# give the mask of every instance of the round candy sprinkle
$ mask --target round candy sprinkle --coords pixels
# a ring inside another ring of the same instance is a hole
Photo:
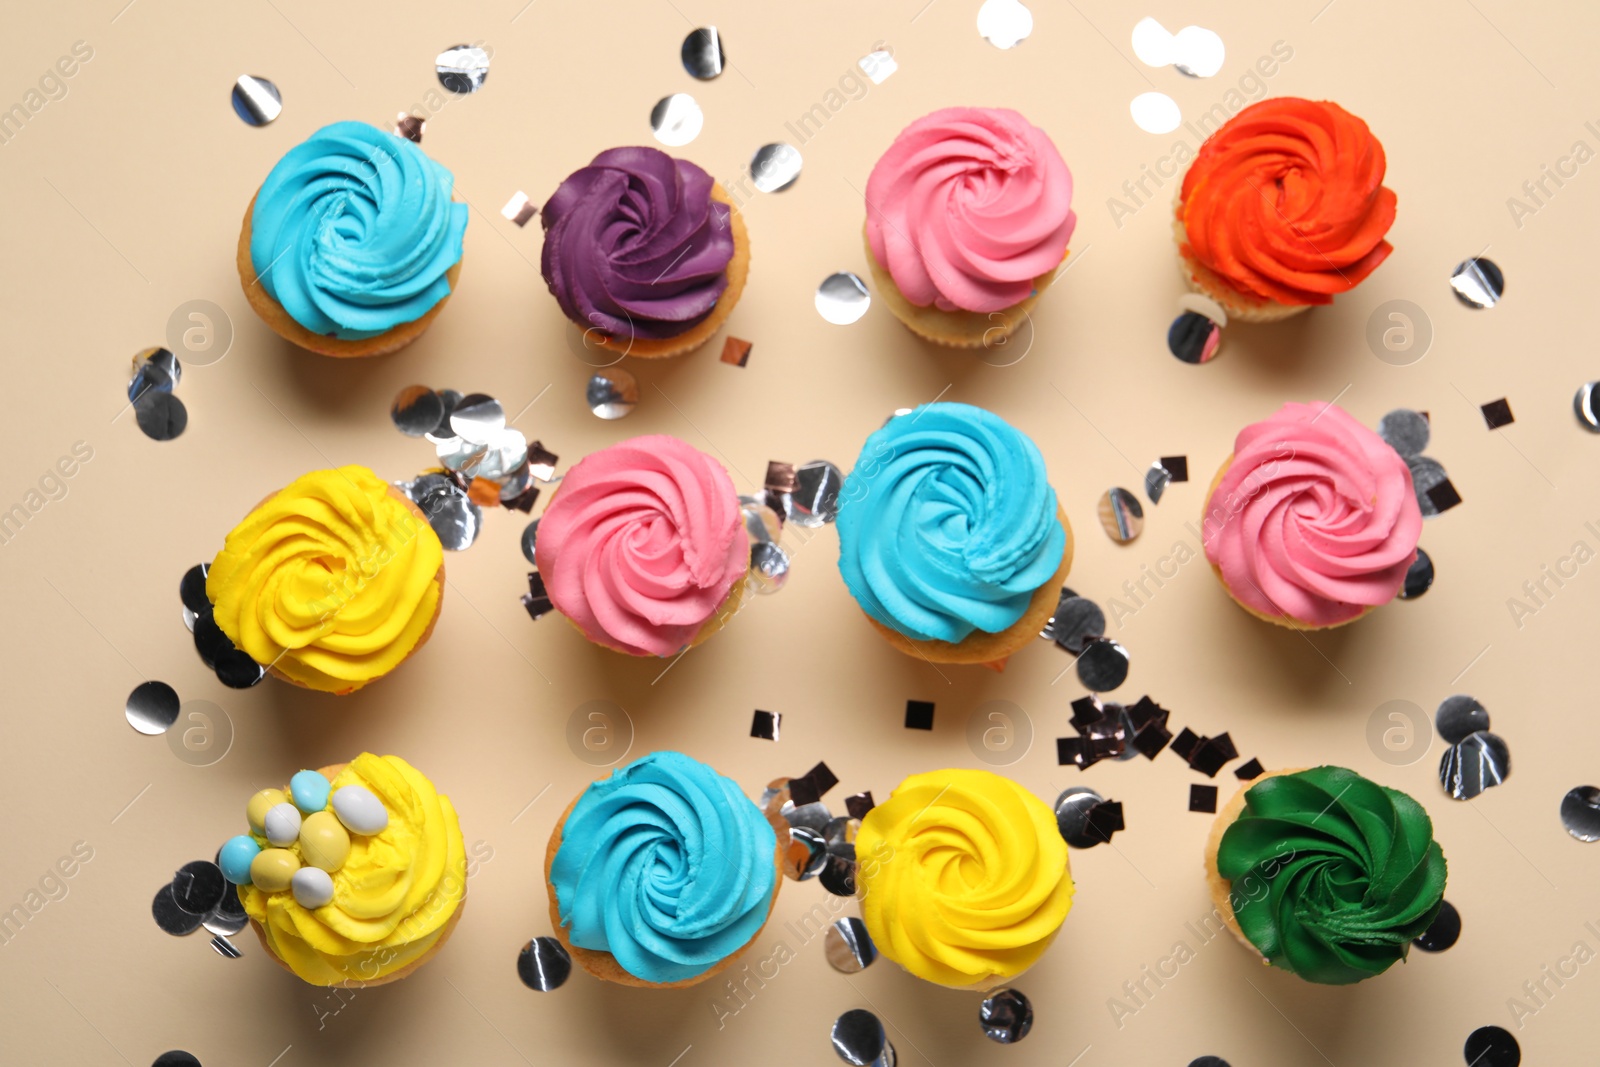
[[[350,832],[367,835],[379,833],[387,827],[389,819],[388,813],[376,796],[364,786],[351,784],[342,787],[333,794],[332,807],[339,820]]]
[[[287,797],[281,789],[269,788],[255,793],[247,803],[247,820],[252,830],[259,834],[264,833],[264,821],[268,810],[287,801]]]
[[[260,852],[250,864],[250,880],[255,887],[265,892],[278,892],[289,888],[294,872],[300,868],[300,861],[293,852],[282,848],[272,848]]]
[[[332,785],[325,776],[314,770],[301,770],[291,778],[290,792],[293,803],[301,812],[307,815],[326,810]]]
[[[248,835],[238,835],[225,842],[218,854],[217,863],[227,881],[236,885],[251,883],[250,870],[252,862],[262,850],[254,838]]]
[[[334,814],[326,811],[318,811],[308,816],[302,824],[299,836],[300,855],[306,864],[330,873],[342,867],[350,852],[350,839],[347,831]]]
[[[275,805],[266,812],[263,822],[264,835],[271,844],[280,847],[292,844],[299,836],[302,820],[299,810],[291,803],[284,802]]]
[[[325,871],[315,867],[301,867],[292,874],[291,887],[295,901],[306,909],[319,908],[331,902],[334,895],[334,887],[330,875]]]

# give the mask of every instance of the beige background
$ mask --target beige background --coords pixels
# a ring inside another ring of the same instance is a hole
[[[207,1063],[833,1063],[827,1027],[846,1008],[876,1007],[907,1064],[1185,1064],[1204,1053],[1260,1065],[1455,1065],[1473,1027],[1513,1023],[1506,1001],[1582,942],[1600,949],[1594,850],[1565,835],[1556,808],[1567,788],[1600,779],[1588,672],[1600,582],[1591,563],[1517,627],[1506,601],[1594,532],[1593,439],[1572,420],[1572,391],[1597,372],[1586,331],[1600,185],[1591,163],[1518,228],[1505,202],[1589,133],[1600,89],[1590,50],[1600,18],[1585,6],[1471,2],[1036,2],[1034,38],[1002,53],[974,33],[975,0],[746,4],[709,0],[439,4],[103,0],[10,6],[0,44],[0,107],[19,100],[80,39],[95,55],[0,153],[8,410],[0,425],[0,507],[20,501],[59,457],[86,441],[94,457],[0,554],[8,733],[0,755],[7,811],[0,903],[9,909],[81,840],[94,856],[0,953],[0,1040],[9,1063],[146,1064],[165,1048],[187,1048]],[[273,683],[229,692],[202,668],[180,623],[177,582],[264,493],[317,466],[360,461],[395,479],[427,465],[428,447],[391,429],[386,408],[398,388],[416,381],[499,396],[524,429],[570,462],[627,434],[670,432],[721,456],[747,488],[771,459],[850,461],[889,410],[940,397],[992,407],[1036,438],[1079,538],[1073,586],[1103,602],[1179,542],[1236,430],[1288,401],[1335,398],[1367,424],[1400,405],[1432,412],[1434,445],[1466,503],[1424,528],[1439,580],[1428,596],[1310,640],[1251,620],[1192,562],[1115,632],[1134,656],[1126,697],[1147,692],[1200,733],[1226,730],[1270,767],[1338,761],[1415,794],[1432,812],[1466,929],[1458,946],[1353,988],[1318,988],[1258,967],[1225,939],[1200,948],[1185,927],[1209,911],[1200,864],[1209,818],[1185,811],[1191,772],[1173,757],[1096,767],[1080,779],[1125,803],[1128,832],[1072,859],[1079,894],[1060,940],[1020,985],[1039,1009],[1033,1036],[1006,1050],[980,1036],[977,997],[922,986],[886,962],[846,979],[785,926],[828,898],[816,884],[788,884],[752,959],[798,955],[719,1030],[713,987],[661,993],[605,987],[581,974],[551,996],[525,990],[512,965],[525,938],[549,932],[539,869],[552,820],[596,770],[568,752],[568,716],[587,700],[612,700],[632,716],[634,755],[670,745],[713,763],[751,789],[825,758],[842,780],[831,801],[942,765],[977,765],[965,724],[990,699],[1023,708],[1036,740],[1010,772],[1046,799],[1081,777],[1053,760],[1077,687],[1066,657],[1041,643],[1004,672],[929,667],[876,640],[838,581],[831,528],[798,550],[791,584],[671,669],[602,652],[553,619],[533,626],[522,610],[521,516],[496,511],[478,545],[448,560],[450,591],[434,640],[394,678],[339,701]],[[238,962],[153,927],[148,900],[173,869],[238,831],[249,792],[366,749],[404,754],[456,801],[468,841],[493,854],[472,877],[468,915],[442,955],[411,979],[340,1005],[274,967],[247,934]],[[1165,208],[1171,187],[1118,228],[1105,202],[1181,137],[1143,134],[1128,118],[1128,100],[1156,87],[1194,114],[1211,107],[1276,40],[1292,47],[1269,92],[1333,98],[1368,120],[1384,142],[1400,204],[1392,258],[1355,294],[1280,327],[1229,329],[1222,358],[1205,368],[1179,365],[1162,344],[1180,290]],[[745,370],[718,363],[719,342],[682,363],[637,367],[644,401],[625,423],[594,420],[580,399],[586,372],[537,273],[540,230],[505,222],[497,210],[519,188],[537,201],[601,148],[650,141],[649,107],[667,92],[692,92],[707,112],[704,135],[682,151],[728,183],[880,40],[893,46],[901,71],[842,108],[807,145],[797,186],[747,203],[754,273],[729,329],[755,345]],[[424,143],[473,207],[460,290],[425,339],[393,358],[348,365],[290,350],[248,312],[232,256],[243,208],[276,158],[323,123],[351,117],[383,124],[437,90],[431,58],[447,45],[476,39],[495,49],[487,88],[432,115]],[[835,269],[862,270],[860,189],[884,145],[913,117],[952,104],[1013,105],[1050,133],[1074,170],[1080,219],[1069,273],[1041,305],[1027,358],[1004,369],[920,345],[879,307],[851,328],[829,326],[810,307],[815,284]],[[1452,691],[1479,696],[1516,757],[1511,781],[1468,805],[1446,799],[1435,780],[1439,743],[1403,767],[1380,762],[1365,739],[1373,709],[1393,698],[1432,708]],[[162,341],[169,312],[193,298],[225,307],[237,334],[227,358],[184,375],[191,428],[174,444],[148,441],[119,409],[131,353]],[[236,734],[224,759],[197,769],[122,721],[124,696],[146,676],[223,707]],[[1529,1064],[1568,1064],[1591,1052],[1599,971],[1588,965],[1518,1032]],[[1129,31],[1143,15],[1215,28],[1229,48],[1222,75],[1196,82],[1132,59]],[[1173,453],[1188,455],[1194,479],[1171,489],[1133,546],[1114,546],[1095,522],[1096,498]],[[1364,344],[1367,316],[1390,298],[1414,300],[1432,318],[1433,349],[1414,366],[1386,366]],[[1451,265],[1486,248],[1509,274],[1509,298],[1488,313],[1459,307],[1446,285]],[[1106,1002],[1182,938],[1197,956],[1119,1028]],[[246,71],[278,82],[286,109],[273,126],[249,129],[228,108],[231,81]],[[685,32],[717,24],[736,68],[708,85],[687,78],[676,55]],[[906,698],[938,702],[931,735],[901,729]],[[779,744],[746,737],[754,707],[784,713]],[[1475,405],[1504,395],[1519,421],[1491,434]]]

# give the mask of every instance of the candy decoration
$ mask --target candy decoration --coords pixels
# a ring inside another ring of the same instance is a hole
[[[263,830],[268,841],[275,846],[288,846],[295,842],[300,832],[302,820],[299,810],[291,803],[283,802],[272,807],[266,812],[263,822]]]
[[[294,874],[301,866],[299,858],[288,849],[272,848],[260,852],[250,864],[250,880],[256,888],[268,893],[279,892],[289,888]]]
[[[376,796],[362,785],[347,785],[334,792],[332,799],[332,807],[340,822],[352,833],[371,835],[382,831],[388,826],[388,813]]]
[[[290,791],[293,803],[301,812],[307,815],[326,810],[331,789],[330,781],[322,774],[314,770],[301,770],[291,778]]]
[[[334,814],[326,811],[318,811],[307,816],[301,826],[298,840],[301,858],[307,865],[325,872],[337,871],[344,863],[350,851],[350,838],[345,828]]]
[[[327,872],[316,867],[302,867],[294,872],[291,881],[292,892],[297,903],[308,909],[320,908],[332,901],[334,894],[334,887],[331,877]]]
[[[251,866],[254,859],[262,850],[254,838],[248,835],[240,835],[229,839],[222,847],[218,854],[217,863],[227,881],[236,885],[251,883]]]
[[[248,800],[246,812],[248,823],[253,831],[258,834],[264,834],[264,820],[269,810],[278,805],[285,803],[288,798],[282,790],[270,788],[259,791]]]

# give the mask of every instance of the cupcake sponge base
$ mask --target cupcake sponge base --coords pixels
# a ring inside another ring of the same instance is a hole
[[[1258,324],[1285,320],[1307,310],[1312,305],[1286,305],[1241,292],[1195,258],[1189,251],[1189,240],[1186,229],[1180,182],[1179,191],[1175,197],[1173,229],[1179,252],[1181,273],[1190,290],[1206,295],[1223,307],[1230,320]]]

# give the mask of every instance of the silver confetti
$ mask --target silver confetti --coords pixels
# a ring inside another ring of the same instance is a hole
[[[521,547],[524,557],[530,565],[536,565],[535,553],[536,537],[539,520],[534,518],[527,526],[521,536]]]
[[[1108,692],[1117,688],[1126,680],[1130,665],[1129,651],[1120,643],[1111,638],[1101,637],[1089,640],[1076,661],[1077,674],[1080,682],[1088,690],[1095,693]]]
[[[681,46],[680,55],[685,70],[694,78],[707,81],[718,77],[723,71],[725,63],[725,53],[718,30],[714,26],[692,30],[685,38]]]
[[[130,694],[125,704],[125,716],[130,725],[139,733],[151,736],[163,734],[176,722],[181,706],[181,702],[175,690],[165,682],[151,680],[138,685]]]
[[[766,193],[774,193],[782,191],[793,185],[800,175],[803,163],[800,151],[785,143],[769,143],[761,147],[755,152],[750,165],[750,174],[757,190]]]
[[[1479,731],[1450,746],[1442,757],[1439,772],[1441,782],[1451,797],[1458,800],[1467,800],[1504,781],[1510,772],[1510,759],[1507,745],[1500,736],[1484,731]]]
[[[152,915],[159,928],[172,936],[185,936],[192,933],[200,927],[203,917],[188,912],[178,906],[169,883],[160,887],[152,902]]]
[[[669,147],[681,147],[694,141],[702,131],[704,124],[704,113],[697,101],[687,93],[674,93],[660,99],[652,108],[650,115],[650,124],[655,139],[660,143]]]
[[[862,920],[853,916],[837,920],[829,927],[824,938],[824,948],[827,961],[835,970],[848,974],[858,973],[876,960],[878,953]]]
[[[436,454],[446,470],[461,472],[471,478],[488,453],[488,446],[484,444],[474,444],[455,437],[442,439],[436,446]]]
[[[1100,521],[1108,536],[1117,543],[1128,543],[1137,538],[1142,530],[1143,520],[1142,506],[1135,495],[1125,488],[1115,487],[1108,490],[1102,495],[1098,507]]]
[[[1018,990],[1007,988],[998,990],[986,996],[980,1007],[980,1023],[986,1036],[997,1043],[1010,1044],[1022,1040],[1030,1031],[1035,1017],[1029,999]]]
[[[173,900],[178,907],[188,913],[203,918],[214,910],[222,901],[229,887],[218,865],[211,861],[200,860],[187,863],[177,871],[170,885]]]
[[[1588,382],[1579,388],[1574,398],[1574,410],[1581,424],[1591,432],[1600,433],[1600,412],[1596,411],[1595,397],[1596,389],[1600,386],[1600,382]]]
[[[1471,734],[1490,729],[1490,715],[1480,702],[1468,695],[1458,694],[1447,697],[1436,709],[1435,726],[1439,735],[1446,743],[1453,744],[1463,741]]]
[[[1054,808],[1059,832],[1069,846],[1075,848],[1087,848],[1101,843],[1101,838],[1089,835],[1088,828],[1090,811],[1104,799],[1098,792],[1086,786],[1071,786],[1061,792],[1055,803]]]
[[[448,389],[436,390],[443,409],[439,423],[435,429],[425,435],[426,439],[436,444],[456,436],[449,423],[455,409],[465,397],[458,390]]]
[[[220,956],[230,959],[237,959],[242,957],[243,952],[224,936],[218,935],[212,938],[210,945]]]
[[[790,559],[785,550],[775,543],[762,541],[751,545],[750,574],[762,592],[774,592],[781,589],[786,583],[790,570]]]
[[[452,481],[437,475],[425,475],[416,482],[417,505],[425,514],[446,551],[461,551],[471,546],[481,530],[483,517],[481,508],[475,503]]]
[[[857,61],[857,65],[874,85],[880,84],[898,70],[898,64],[889,50],[880,49],[870,53]]]
[[[436,59],[436,73],[442,86],[450,92],[461,95],[475,93],[484,85],[489,71],[490,59],[488,51],[480,46],[461,44],[452,47],[439,54]]]
[[[1476,309],[1492,308],[1501,300],[1504,290],[1504,276],[1497,264],[1487,258],[1475,257],[1457,264],[1451,275],[1451,286],[1458,300],[1466,306]]]
[[[1401,589],[1398,595],[1399,599],[1406,600],[1417,598],[1426,593],[1434,582],[1435,572],[1431,558],[1426,551],[1418,547],[1416,558],[1408,569]]]
[[[1600,788],[1585,785],[1571,789],[1563,798],[1560,807],[1560,816],[1564,827],[1575,838],[1584,842],[1594,842],[1600,839]]]
[[[180,399],[172,393],[147,389],[133,404],[138,428],[155,441],[170,441],[182,435],[186,428],[188,417],[186,407]]]
[[[633,374],[619,367],[608,367],[594,372],[588,380],[586,388],[586,401],[590,410],[596,417],[609,421],[620,419],[632,413],[639,400],[639,384]]]
[[[1041,632],[1041,638],[1053,641],[1067,651],[1075,655],[1081,655],[1089,640],[1104,636],[1106,620],[1103,611],[1091,600],[1074,594],[1064,589],[1055,612]]]
[[[1430,457],[1424,456],[1410,456],[1405,459],[1411,472],[1414,490],[1423,517],[1434,517],[1441,513],[1429,496],[1429,490],[1448,481],[1448,476],[1442,465]]]
[[[450,428],[457,437],[466,442],[477,445],[487,445],[506,427],[505,410],[499,401],[485,394],[475,393],[463,397],[454,408],[449,417]]]
[[[838,496],[844,482],[844,475],[836,465],[824,460],[812,460],[796,469],[796,486],[789,498],[789,520],[802,527],[817,528],[833,522],[838,514]]]
[[[832,816],[826,805],[820,802],[814,802],[803,805],[794,805],[792,800],[785,802],[779,811],[792,828],[804,828],[816,831],[819,836],[823,835]]]
[[[777,511],[758,497],[742,494],[739,498],[742,516],[747,534],[752,543],[777,541],[781,533],[782,520]]]
[[[215,935],[230,936],[239,932],[248,924],[248,918],[236,889],[230,885],[222,899],[213,909],[204,916],[202,924],[207,931]]]
[[[1145,473],[1145,488],[1147,496],[1153,504],[1158,504],[1172,478],[1171,473],[1157,460]]]
[[[1407,409],[1398,409],[1384,415],[1378,425],[1378,434],[1403,457],[1421,456],[1430,441],[1431,429],[1428,419],[1418,412]]]
[[[977,26],[980,36],[993,46],[1002,50],[1008,50],[1015,47],[1030,36],[1035,24],[1030,9],[1017,0],[985,0],[977,15]]]
[[[482,461],[478,465],[475,475],[503,484],[527,465],[528,453],[528,442],[520,431],[507,427],[496,433],[486,445],[487,451]]]
[[[536,991],[545,992],[557,989],[565,983],[571,974],[572,964],[570,954],[563,943],[555,937],[541,936],[530,940],[520,951],[517,962],[518,976],[527,987]]]
[[[825,840],[819,831],[807,826],[791,826],[790,833],[792,855],[796,856],[794,865],[798,873],[797,881],[805,881],[814,878],[822,869],[829,857]],[[795,846],[805,850],[803,865],[800,861],[801,854]]]
[[[870,308],[871,296],[861,278],[852,272],[842,271],[830,275],[819,285],[814,298],[814,306],[821,317],[834,325],[850,325],[862,318]]]
[[[413,385],[400,390],[391,406],[391,418],[396,428],[405,435],[415,437],[424,436],[435,431],[445,416],[444,402],[437,392],[424,385]]]
[[[1174,39],[1176,51],[1173,66],[1181,73],[1192,78],[1209,78],[1218,73],[1224,64],[1226,53],[1224,43],[1218,34],[1211,30],[1191,25],[1180,30]]]
[[[250,126],[259,127],[271,123],[281,114],[282,108],[280,92],[274,83],[264,78],[242,74],[237,78],[232,91],[232,106],[239,118]]]
[[[864,1009],[854,1009],[841,1014],[832,1026],[831,1039],[834,1050],[841,1060],[853,1067],[894,1067],[896,1056],[885,1029],[877,1015]]]
[[[133,373],[128,389],[129,401],[135,401],[149,389],[170,393],[179,383],[182,371],[181,364],[169,349],[162,347],[154,347],[143,350],[134,356],[132,363]]]

